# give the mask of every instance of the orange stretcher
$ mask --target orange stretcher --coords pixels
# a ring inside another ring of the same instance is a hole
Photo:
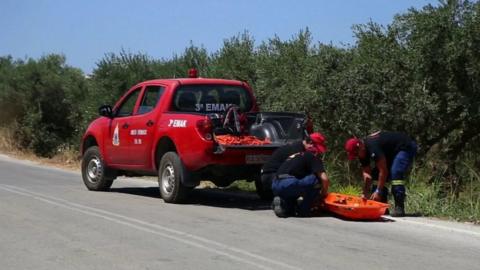
[[[384,215],[386,210],[390,206],[387,204],[371,200],[364,199],[360,197],[336,193],[329,193],[325,199],[322,206],[326,210],[344,218],[354,220],[376,220],[380,219],[381,215]]]

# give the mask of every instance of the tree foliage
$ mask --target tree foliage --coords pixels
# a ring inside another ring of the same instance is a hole
[[[234,79],[248,82],[251,86],[256,87],[257,76],[255,42],[248,32],[245,32],[240,35],[235,36],[229,39],[224,40],[223,46],[217,53],[213,54],[211,66],[211,72],[210,76],[223,78]]]
[[[3,58],[2,67],[9,70],[11,76],[1,82],[0,105],[4,108],[8,119],[4,120],[2,125],[9,125],[16,133],[17,142],[21,147],[32,150],[36,153],[43,156],[50,156],[63,144],[75,143],[71,140],[82,131],[83,127],[78,125],[82,116],[79,106],[74,105],[83,100],[83,93],[86,88],[86,83],[82,73],[79,69],[70,67],[65,64],[65,57],[60,55],[47,55],[37,61],[30,59],[25,62],[21,61],[12,62],[11,58]]]
[[[345,139],[350,135],[363,136],[379,129],[405,131],[415,137],[421,147],[421,157],[433,152],[438,153],[438,163],[444,163],[451,175],[455,175],[455,165],[465,152],[479,152],[480,130],[480,5],[478,1],[441,1],[437,6],[428,5],[420,9],[411,9],[395,17],[391,24],[385,26],[372,22],[354,26],[355,44],[340,47],[329,44],[314,44],[309,28],[302,30],[286,41],[276,36],[257,45],[253,37],[246,31],[223,41],[223,46],[217,51],[209,54],[205,48],[190,43],[183,53],[168,59],[154,59],[142,53],[109,53],[99,60],[91,76],[86,77],[79,70],[66,65],[62,55],[49,55],[38,59],[14,60],[11,56],[0,57],[0,89],[1,125],[16,129],[21,147],[30,148],[43,155],[51,155],[60,145],[75,144],[88,122],[96,116],[100,104],[112,104],[131,86],[141,81],[157,78],[185,77],[188,68],[197,67],[202,77],[217,77],[247,81],[252,85],[263,110],[274,111],[297,111],[309,113],[318,129],[328,135],[330,148],[340,152]]]

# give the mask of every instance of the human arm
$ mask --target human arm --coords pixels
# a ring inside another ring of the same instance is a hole
[[[367,198],[370,193],[371,182],[372,182],[371,170],[370,166],[367,165],[362,167],[362,175],[364,183],[363,190],[363,198]]]
[[[384,187],[388,173],[387,163],[385,157],[381,156],[383,157],[379,157],[376,161],[376,166],[378,170],[379,173],[378,178],[377,188],[375,192],[371,195],[370,199],[372,200],[379,201],[382,199],[381,194],[380,194]]]
[[[320,180],[320,183],[322,187],[320,193],[320,198],[322,199],[326,197],[328,193],[329,186],[329,182],[330,182],[328,177],[326,173],[324,172],[320,172],[316,174],[318,179]]]

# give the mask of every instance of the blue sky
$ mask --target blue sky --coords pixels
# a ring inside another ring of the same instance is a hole
[[[277,35],[283,40],[290,39],[302,29],[309,28],[315,42],[330,43],[337,45],[354,42],[351,26],[372,21],[385,25],[391,22],[395,14],[405,12],[411,7],[420,8],[428,3],[437,4],[437,1],[416,0],[306,0],[302,1],[264,0],[179,0],[169,1],[139,0],[135,1],[117,0],[0,0],[0,56],[11,55],[15,58],[31,57],[36,58],[49,53],[61,53],[66,56],[68,64],[80,68],[89,74],[96,64],[107,52],[118,53],[122,48],[131,52],[143,52],[154,58],[170,58],[175,54],[181,54],[191,41],[197,46],[204,46],[210,53],[218,50],[222,45],[224,40],[247,30],[256,41],[257,45]]]

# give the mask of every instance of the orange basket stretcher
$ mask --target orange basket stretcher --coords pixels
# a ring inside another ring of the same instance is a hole
[[[342,194],[336,193],[329,193],[324,200],[323,205],[322,205],[324,209],[337,215],[351,220],[378,220],[383,214],[384,216],[386,209],[390,206],[387,204],[371,200],[364,199],[360,197],[356,196]]]

